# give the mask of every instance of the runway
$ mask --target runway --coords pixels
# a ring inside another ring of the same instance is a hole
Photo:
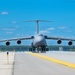
[[[9,55],[7,57],[7,52],[0,52],[0,75],[12,75],[13,70],[13,66],[15,53],[13,52],[9,52]]]
[[[55,63],[56,62],[49,61],[42,58],[37,57],[27,53],[23,52],[17,52],[15,58],[15,62],[13,71],[13,75],[74,75],[75,73],[75,69],[73,69],[63,65]],[[40,55],[47,55],[43,53],[43,54]]]

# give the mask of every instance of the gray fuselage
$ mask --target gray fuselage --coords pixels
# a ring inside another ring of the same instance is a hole
[[[42,34],[38,34],[34,36],[33,42],[33,46],[36,47],[46,46],[47,44],[46,45],[46,40],[44,36]]]

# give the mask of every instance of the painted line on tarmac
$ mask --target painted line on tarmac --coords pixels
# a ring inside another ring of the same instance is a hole
[[[56,63],[64,65],[69,67],[75,69],[75,64],[74,64],[67,62],[61,61],[54,58],[52,58],[42,55],[36,53],[28,52],[27,53],[32,55],[38,57],[51,61]]]

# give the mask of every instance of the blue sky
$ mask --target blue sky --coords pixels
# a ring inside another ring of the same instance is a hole
[[[40,33],[44,34],[45,35],[51,36],[64,37],[75,38],[75,0],[0,0],[0,39],[7,39],[11,38],[24,37],[30,36],[35,34],[36,30],[35,22],[31,23],[22,22],[25,20],[38,20],[36,19],[43,20],[50,20],[54,22],[47,22],[49,23],[43,22],[45,23],[39,23],[40,27]],[[55,45],[56,43],[56,41],[47,41],[49,45]],[[23,43],[21,44],[26,45],[24,44],[29,45],[31,43],[31,39],[30,41],[23,41]],[[67,44],[67,42],[63,42],[62,44]],[[17,44],[14,42],[10,43],[13,44]],[[4,43],[1,43],[1,45],[3,44],[4,46]]]

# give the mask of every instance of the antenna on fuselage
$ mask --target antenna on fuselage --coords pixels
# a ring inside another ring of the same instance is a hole
[[[39,22],[52,22],[52,21],[40,20],[31,20],[27,21],[23,21],[26,22],[36,22],[36,33],[39,34]]]

